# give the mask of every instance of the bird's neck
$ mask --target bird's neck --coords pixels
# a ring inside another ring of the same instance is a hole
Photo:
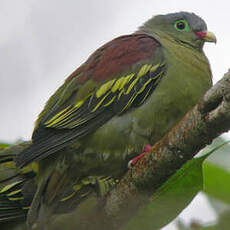
[[[170,60],[184,61],[182,62],[189,65],[192,63],[197,66],[198,70],[201,63],[208,66],[209,69],[209,63],[203,51],[204,50],[197,49],[193,47],[179,42],[172,37],[167,34],[160,31],[155,31],[152,35],[153,37],[159,41],[164,49],[166,54],[166,58]]]

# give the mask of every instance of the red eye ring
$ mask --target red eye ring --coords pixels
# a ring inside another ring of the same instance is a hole
[[[196,31],[195,34],[201,39],[202,39],[206,36],[207,32]]]

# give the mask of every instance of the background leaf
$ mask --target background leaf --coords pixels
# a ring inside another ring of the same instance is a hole
[[[203,190],[209,195],[213,196],[213,197],[230,204],[230,173],[226,170],[215,165],[211,163],[204,163],[203,167],[204,183],[204,188]]]

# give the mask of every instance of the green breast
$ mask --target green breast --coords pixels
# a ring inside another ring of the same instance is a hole
[[[165,55],[168,65],[168,69],[166,74],[163,78],[161,83],[153,93],[151,97],[143,107],[134,112],[135,120],[135,129],[145,133],[148,129],[148,134],[152,144],[158,140],[166,133],[192,108],[212,85],[210,66],[206,57],[202,52],[191,48],[183,47],[175,42],[167,41],[162,46],[167,47],[165,50]]]

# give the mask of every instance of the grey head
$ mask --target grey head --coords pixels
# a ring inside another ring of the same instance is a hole
[[[207,32],[207,26],[204,20],[200,17],[193,13],[185,12],[179,12],[177,13],[172,13],[164,15],[158,15],[153,17],[149,20],[141,27],[140,27],[138,32],[143,32],[154,36],[161,40],[161,38],[170,39],[176,41],[186,46],[190,46],[198,49],[202,49],[204,42],[216,42],[216,36],[211,32]]]

